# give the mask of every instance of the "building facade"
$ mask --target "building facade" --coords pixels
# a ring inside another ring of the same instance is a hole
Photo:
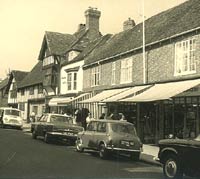
[[[199,86],[199,56],[199,35],[200,25],[198,21],[200,7],[198,1],[188,1],[180,5],[150,18],[145,21],[145,56],[144,51],[142,33],[142,24],[135,25],[133,22],[132,27],[124,28],[124,31],[114,35],[105,45],[95,51],[85,59],[83,78],[86,82],[83,87],[85,92],[94,92],[97,94],[104,94],[104,99],[100,98],[96,101],[95,96],[93,99],[83,102],[94,103],[98,103],[100,107],[103,105],[107,108],[108,114],[111,112],[124,113],[128,121],[135,123],[139,134],[143,142],[152,143],[156,143],[159,139],[167,137],[170,134],[179,135],[180,132],[184,138],[193,137],[199,133]],[[183,17],[183,13],[186,8],[188,13]],[[115,89],[110,96],[108,92]],[[119,96],[109,100],[108,99],[115,96]],[[130,93],[130,87],[134,92]],[[195,16],[193,21],[189,20]],[[166,87],[164,92],[162,86]],[[107,91],[106,96],[104,91]]]

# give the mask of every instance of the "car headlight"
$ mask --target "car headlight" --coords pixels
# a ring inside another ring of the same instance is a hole
[[[133,147],[134,143],[133,140],[132,142],[131,140],[130,145],[132,145]]]

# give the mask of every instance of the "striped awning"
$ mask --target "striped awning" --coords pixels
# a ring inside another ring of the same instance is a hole
[[[118,102],[120,100],[125,98],[129,96],[133,96],[137,94],[135,93],[141,92],[139,91],[145,90],[145,89],[150,87],[150,85],[146,85],[144,86],[139,86],[131,87],[131,88],[120,93],[110,97],[102,101],[103,102]]]
[[[164,100],[169,99],[175,96],[192,88],[200,84],[200,79],[194,79],[196,80],[192,80],[173,82],[158,84],[156,84],[148,89],[142,93],[138,95],[120,100],[120,101],[133,102],[148,102],[153,101]]]
[[[92,103],[103,102],[103,100],[104,100],[115,95],[120,93],[129,89],[130,88],[124,88],[122,89],[116,89],[106,90],[99,93],[91,98],[90,98],[86,100],[81,101],[80,103]]]

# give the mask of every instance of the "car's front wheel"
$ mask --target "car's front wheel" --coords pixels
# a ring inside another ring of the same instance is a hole
[[[108,156],[108,151],[106,149],[105,144],[101,143],[103,144],[100,144],[99,149],[99,155],[101,159],[106,159]]]
[[[75,143],[76,143],[76,151],[79,152],[83,152],[84,150],[85,149],[81,146],[82,144],[81,139],[77,139]]]
[[[181,168],[180,162],[178,160],[176,155],[172,154],[168,155],[165,159],[163,165],[164,163],[163,167],[163,171],[165,179],[182,179],[183,177],[183,172]]]

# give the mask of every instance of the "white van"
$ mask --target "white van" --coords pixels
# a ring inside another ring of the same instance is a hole
[[[15,127],[19,129],[22,129],[23,125],[23,121],[21,117],[21,111],[19,109],[7,107],[4,107],[0,108],[0,124],[2,128],[3,126],[3,128],[7,126]]]

